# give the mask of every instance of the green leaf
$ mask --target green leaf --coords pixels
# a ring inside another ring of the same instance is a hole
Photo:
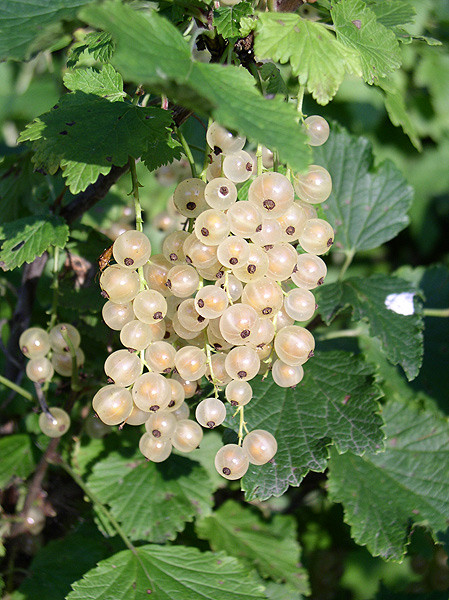
[[[110,555],[111,551],[117,544],[104,538],[92,524],[80,526],[77,532],[67,534],[63,539],[49,542],[38,551],[33,560],[29,569],[30,574],[21,584],[18,591],[20,597],[29,600],[60,600],[69,593],[71,584],[81,577],[88,570],[95,567],[96,563]]]
[[[300,565],[300,548],[296,538],[297,537],[295,520],[291,516],[281,515],[275,515],[271,522],[266,522],[258,511],[254,511],[248,506],[244,507],[232,500],[228,500],[210,515],[197,521],[196,530],[200,538],[208,540],[213,550],[218,551],[223,550],[228,554],[246,561],[249,566],[255,566],[263,577],[271,578],[278,582],[285,581],[292,585],[297,592],[307,594],[309,591],[306,572]]]
[[[91,183],[95,181],[100,173],[106,174],[112,165],[123,166],[130,156],[137,158],[147,151],[149,140],[159,137],[165,139],[167,135],[167,129],[171,122],[171,113],[158,108],[142,108],[122,102],[111,102],[93,94],[77,91],[62,97],[51,111],[42,115],[29,124],[19,137],[19,142],[32,141],[35,154],[33,159],[37,167],[45,169],[52,174],[61,166],[72,194],[82,191]]]
[[[270,59],[284,63],[290,62],[293,74],[298,77],[300,83],[306,85],[308,90],[319,104],[325,105],[333,98],[343,80],[345,73],[361,74],[358,56],[356,52],[350,50],[338,41],[335,37],[323,24],[303,19],[299,15],[291,13],[261,13],[258,21],[255,40],[255,53],[259,59]]]
[[[120,74],[110,65],[102,65],[101,69],[89,68],[79,68],[67,71],[64,76],[63,80],[64,84],[69,90],[74,91],[78,90],[90,94],[94,94],[106,98],[112,102],[122,100],[127,95],[123,90],[123,80]]]
[[[378,1],[374,0],[370,0],[367,4],[371,10],[375,13],[378,22],[384,26],[391,29],[400,25],[404,25],[413,22],[416,12],[412,4],[405,0],[384,0]]]
[[[63,248],[67,242],[69,231],[68,226],[62,218],[48,213],[23,218],[0,226],[0,241],[4,240],[0,250],[0,266],[4,271],[13,269],[20,266],[25,262],[30,263],[48,249],[55,246]]]
[[[293,598],[296,600],[303,600],[304,596],[298,594],[296,590],[292,586],[285,584],[279,584],[272,582],[268,582],[266,585],[265,594],[267,599],[274,600],[292,600]]]
[[[263,382],[259,376],[252,384],[254,394],[251,403],[245,407],[245,419],[249,429],[266,429],[274,435],[278,443],[278,451],[272,462],[260,467],[251,466],[242,481],[242,489],[246,491],[247,500],[265,500],[273,496],[281,496],[290,485],[298,487],[303,478],[310,470],[321,472],[325,470],[329,454],[329,446],[333,443],[341,452],[352,450],[357,454],[380,451],[383,443],[382,420],[378,413],[378,400],[382,393],[374,382],[372,367],[361,358],[345,352],[318,353],[304,366],[305,376],[301,383],[294,389],[279,388],[271,378]],[[238,432],[237,419],[228,419],[226,424]]]
[[[373,249],[395,237],[408,223],[407,213],[411,205],[414,191],[391,161],[385,161],[375,168],[373,162],[372,146],[367,139],[350,135],[343,129],[333,123],[331,134],[325,145],[314,149],[314,158],[316,163],[325,167],[332,176],[333,190],[328,200],[322,205],[328,219],[336,232],[335,247],[348,252]]]
[[[417,129],[407,110],[403,93],[393,82],[383,79],[378,82],[379,87],[383,90],[384,96],[385,106],[391,121],[395,126],[401,126],[404,132],[410,139],[415,148],[420,151],[422,150],[422,146]]]
[[[201,553],[198,549],[182,546],[161,546],[145,545],[137,548],[135,554],[128,550],[119,553],[100,563],[80,580],[73,585],[73,591],[67,596],[67,600],[140,600],[151,595],[151,600],[231,600],[252,600],[265,597],[258,579],[253,575],[235,559],[227,556],[223,553],[214,554],[210,552]]]
[[[377,83],[378,79],[387,76],[400,67],[401,59],[399,44],[394,33],[383,25],[377,20],[376,15],[362,0],[341,0],[332,6],[331,13],[336,31],[337,39],[349,48],[356,50],[359,54],[362,67],[363,77],[368,84]]]
[[[67,65],[69,68],[74,66],[78,61],[83,53],[85,52],[90,55],[96,60],[104,63],[110,60],[116,47],[109,33],[103,32],[91,32],[86,35],[82,41],[72,47],[68,56]]]
[[[34,167],[31,161],[31,151],[17,155],[15,154],[4,158],[0,165],[0,211],[2,223],[15,220],[34,212],[42,210],[46,201],[55,193],[55,197],[59,193],[57,182],[44,177],[41,173],[34,172]]]
[[[252,140],[279,152],[280,160],[289,164],[295,170],[305,169],[309,161],[309,149],[306,143],[307,138],[296,120],[297,116],[294,107],[283,101],[281,97],[270,100],[263,98],[256,88],[254,80],[244,68],[230,65],[206,64],[194,61],[191,56],[190,47],[173,25],[154,11],[146,15],[135,11],[129,6],[114,2],[107,2],[99,6],[92,6],[82,10],[82,17],[91,24],[110,32],[118,45],[111,61],[127,81],[146,85],[155,93],[164,93],[172,99],[202,115],[210,115],[223,126],[237,131]],[[239,90],[239,94],[230,94],[229,90]]]
[[[214,9],[213,26],[216,27],[217,33],[221,35],[225,38],[229,38],[238,37],[240,34],[240,21],[242,17],[247,17],[254,12],[250,3],[245,1],[243,1],[233,6],[222,6],[215,10]]]
[[[35,454],[33,445],[30,436],[26,434],[15,434],[13,435],[8,435],[0,439],[0,454],[3,458],[0,462],[0,489],[4,489],[15,476],[25,480],[32,472],[35,466]]]
[[[74,18],[79,8],[93,0],[30,0],[26,2],[19,0],[2,0],[2,13],[0,17],[0,59],[12,58],[20,60],[29,58],[35,46],[35,40],[48,26],[61,20]]]
[[[343,502],[346,522],[351,525],[351,533],[358,544],[365,545],[374,556],[381,556],[385,559],[402,560],[408,541],[411,522],[426,525],[435,532],[446,529],[449,506],[449,429],[447,421],[433,410],[425,410],[411,403],[389,402],[383,409],[386,437],[386,449],[383,453],[358,457],[349,452],[340,456],[334,451],[330,460],[329,491],[332,501]]]
[[[142,154],[142,160],[146,166],[151,172],[163,165],[169,164],[175,160],[181,159],[183,153],[181,144],[170,135],[168,132],[166,138],[155,138],[149,141],[147,151]]]
[[[423,358],[423,326],[422,307],[417,288],[403,279],[384,275],[375,275],[368,278],[353,277],[341,282],[326,285],[315,291],[320,313],[328,324],[343,310],[348,306],[352,307],[353,320],[363,320],[369,323],[370,333],[381,341],[383,352],[392,363],[401,365],[409,380],[414,379],[418,374]]]
[[[449,337],[449,318],[425,317],[424,346],[423,364],[419,375],[413,383],[414,388],[427,394],[437,401],[440,408],[449,415],[449,403],[447,383],[447,341]],[[425,308],[446,309],[449,305],[449,269],[441,264],[429,267],[410,270],[409,276],[401,269],[400,274],[409,280],[414,279],[417,285],[423,292],[425,299]]]
[[[101,501],[110,505],[112,514],[121,523],[125,533],[135,540],[148,540],[161,543],[175,538],[177,533],[183,530],[186,522],[192,521],[195,516],[208,513],[212,505],[212,494],[214,488],[206,472],[199,464],[184,457],[173,456],[162,465],[149,462],[138,452],[130,457],[128,452],[125,456],[113,451],[106,459],[97,462],[87,484],[97,494]]]
[[[289,94],[288,88],[281,74],[279,69],[272,63],[265,63],[260,67],[259,72],[262,80],[267,81],[266,92],[268,94],[280,94],[287,98],[288,98]]]

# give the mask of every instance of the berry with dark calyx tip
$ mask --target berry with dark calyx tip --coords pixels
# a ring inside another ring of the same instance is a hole
[[[218,473],[227,479],[232,480],[241,479],[248,469],[249,463],[249,458],[247,452],[241,447],[235,444],[227,444],[218,451],[215,457],[215,466]]]

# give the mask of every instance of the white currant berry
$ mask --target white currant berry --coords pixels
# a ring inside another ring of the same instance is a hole
[[[100,286],[102,290],[102,295],[113,302],[121,304],[125,304],[132,301],[138,293],[140,289],[140,281],[138,273],[133,270],[127,269],[118,265],[113,265],[106,268],[100,277]]]
[[[329,197],[332,190],[332,180],[328,171],[324,168],[318,165],[310,165],[306,173],[296,175],[294,179],[294,188],[299,198],[304,202],[311,204],[316,204],[324,202]]]
[[[116,239],[113,245],[113,254],[116,261],[121,267],[132,269],[136,269],[144,265],[150,257],[151,253],[151,243],[144,233],[135,230],[131,230],[123,233]]]
[[[253,392],[251,386],[247,381],[237,380],[231,380],[226,387],[225,392],[226,398],[234,407],[243,406],[249,403],[253,396]]]
[[[25,330],[21,335],[19,339],[19,346],[22,352],[26,357],[31,359],[44,357],[50,351],[50,339],[48,333],[40,327],[32,327]]]
[[[95,395],[92,402],[92,406],[94,410],[103,423],[107,425],[117,425],[125,421],[131,414],[133,407],[133,403],[131,393],[126,389],[117,385],[108,385],[101,388]]]
[[[274,342],[276,354],[284,362],[291,366],[301,365],[307,361],[313,354],[315,346],[315,342],[312,334],[305,328],[293,325],[285,327],[278,331]]]
[[[148,433],[144,433],[139,442],[139,449],[143,456],[149,460],[157,463],[165,461],[170,456],[172,449],[172,445],[170,440],[162,439],[162,440],[155,438]]]
[[[123,349],[114,352],[107,357],[104,366],[105,373],[112,381],[114,383],[120,386],[125,387],[132,385],[136,380],[142,371],[142,364],[137,354],[129,352],[128,350]]]
[[[216,398],[206,398],[199,403],[196,409],[195,416],[197,421],[202,427],[212,429],[222,424],[226,416],[226,408],[222,401]]]
[[[180,214],[188,218],[197,217],[201,212],[207,208],[207,205],[204,194],[206,185],[201,179],[191,178],[180,182],[173,193],[173,200],[176,208]]]
[[[309,219],[306,223],[305,227],[299,239],[300,244],[305,251],[311,254],[320,255],[326,253],[332,245],[334,240],[334,232],[332,226],[327,221],[317,218],[315,219]]]
[[[49,437],[54,438],[60,437],[66,433],[70,426],[70,417],[66,411],[57,407],[49,407],[49,413],[41,413],[39,417],[39,426],[42,432]]]
[[[43,383],[51,380],[54,374],[54,368],[52,364],[48,358],[44,357],[40,357],[29,360],[26,366],[26,375],[31,381],[39,383]]]
[[[247,452],[241,447],[235,444],[227,444],[218,451],[215,457],[215,465],[217,472],[225,478],[231,480],[240,479],[245,474],[248,469],[249,463],[249,458]]]
[[[324,144],[327,140],[329,136],[330,131],[328,122],[322,117],[318,115],[311,115],[304,120],[303,127],[306,133],[308,138],[308,142],[310,146],[320,146]]]
[[[244,437],[242,447],[247,453],[250,463],[256,465],[261,465],[265,464],[273,458],[277,451],[277,442],[273,435],[267,431],[259,429],[261,430],[254,430],[250,432]]]
[[[203,437],[203,431],[199,424],[194,421],[187,419],[179,419],[176,428],[172,438],[172,444],[179,452],[188,453],[198,447]]]
[[[294,192],[293,187],[288,178],[281,174],[276,172],[266,172],[256,178],[252,183],[248,191],[248,201],[256,205],[261,211],[265,218],[276,218],[281,216],[292,204],[294,200]]]
[[[171,399],[171,388],[167,380],[159,373],[148,372],[139,376],[136,380],[132,389],[132,397],[134,402],[137,407],[146,412],[155,412],[166,409]]]
[[[272,376],[275,383],[279,386],[284,388],[296,386],[302,379],[304,375],[303,367],[300,365],[293,366],[285,363],[278,358],[273,364],[272,369]]]

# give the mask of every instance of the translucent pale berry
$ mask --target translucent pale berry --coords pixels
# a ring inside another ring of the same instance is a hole
[[[153,324],[163,319],[167,312],[167,301],[160,293],[154,290],[144,290],[138,293],[133,303],[133,309],[136,317],[141,321],[148,324]]]
[[[312,146],[320,146],[324,144],[327,140],[329,136],[330,131],[328,122],[322,117],[318,115],[311,115],[304,120],[303,126],[306,132],[308,139],[308,143]]]
[[[100,277],[100,286],[102,289],[102,295],[113,302],[123,304],[132,301],[140,290],[140,281],[138,273],[135,271],[121,267],[118,265],[113,265],[106,268]]]
[[[70,418],[66,411],[57,407],[49,407],[50,415],[44,412],[39,415],[39,426],[42,432],[49,437],[54,438],[60,437],[66,433],[70,426]]]
[[[161,410],[152,414],[151,414],[149,418],[145,423],[145,428],[147,432],[155,438],[160,439],[170,439],[173,435],[177,426],[177,420],[174,414],[165,410]]]
[[[247,262],[244,266],[233,268],[233,274],[241,281],[246,283],[252,281],[257,281],[267,274],[269,269],[269,260],[265,251],[261,247],[254,244],[249,244],[250,251]]]
[[[23,354],[28,358],[38,358],[43,357],[50,351],[50,341],[48,333],[40,327],[31,327],[24,331],[19,338],[19,346]]]
[[[334,240],[334,232],[332,226],[327,221],[317,218],[315,219],[309,219],[306,223],[305,227],[299,239],[300,244],[305,251],[311,254],[320,255],[326,253],[332,245]]]
[[[219,210],[226,210],[233,204],[234,204],[237,198],[237,190],[235,184],[229,179],[222,177],[218,177],[209,182],[206,186],[205,191],[205,199],[207,203],[211,208]]]
[[[247,381],[252,379],[257,375],[260,365],[260,360],[256,351],[252,348],[244,346],[240,346],[232,349],[227,355],[225,364],[226,370],[229,375],[233,379]]]
[[[226,399],[230,402],[232,406],[243,406],[249,403],[253,396],[253,392],[251,386],[247,381],[237,380],[233,380],[226,386],[225,393]]]
[[[107,425],[118,425],[127,419],[131,414],[133,407],[133,403],[131,393],[124,388],[117,385],[108,385],[101,388],[95,395],[92,402],[92,406],[94,410],[103,423]]]
[[[294,187],[297,194],[301,200],[310,204],[316,204],[324,202],[329,196],[332,190],[332,180],[328,171],[324,168],[318,165],[310,165],[306,173],[296,175],[294,179]]]
[[[197,448],[201,441],[203,436],[203,431],[199,424],[194,421],[187,419],[182,419],[177,421],[177,425],[172,438],[172,443],[175,448],[180,451],[186,453],[190,452]]]
[[[196,409],[195,415],[196,419],[201,426],[207,428],[212,429],[222,424],[226,416],[226,408],[222,401],[216,398],[206,398],[199,403]]]
[[[303,367],[300,365],[293,366],[285,363],[278,358],[273,364],[272,369],[272,376],[275,383],[279,386],[284,388],[296,386],[302,379],[304,374]]]
[[[267,431],[263,430],[253,430],[247,434],[243,440],[242,446],[248,456],[250,464],[261,465],[265,464],[273,458],[277,451],[277,442],[273,435]]]
[[[298,255],[296,266],[291,276],[293,283],[299,287],[307,289],[313,289],[323,284],[327,273],[327,267],[323,260],[319,257],[313,254],[306,253]]]
[[[277,219],[278,222],[281,228],[282,240],[291,243],[298,239],[303,230],[308,217],[307,212],[303,207],[296,203],[293,203],[282,216]]]
[[[27,376],[31,381],[39,383],[43,383],[52,379],[54,373],[54,369],[49,359],[45,357],[42,357],[29,360],[26,366],[26,372]]]
[[[285,311],[286,311],[288,315],[297,321],[306,321],[312,318],[316,309],[316,305],[314,295],[308,290],[301,288],[297,288],[288,292],[284,302]]]
[[[151,261],[144,266],[143,273],[150,289],[157,291],[164,296],[169,295],[169,291],[165,285],[166,283],[168,271],[173,267],[172,263],[162,254],[158,254],[151,257]]]
[[[49,335],[49,339],[51,347],[54,351],[61,352],[70,352],[70,349],[66,341],[63,336],[63,332],[70,340],[75,349],[79,347],[81,339],[78,330],[72,325],[68,323],[60,323],[51,329]]]
[[[179,213],[189,218],[196,217],[204,210],[207,208],[207,204],[205,200],[204,194],[206,183],[200,179],[194,178],[190,178],[179,183],[173,195],[173,201]]]
[[[217,258],[221,264],[229,268],[234,268],[238,266],[244,266],[249,258],[250,252],[250,248],[248,243],[242,236],[231,236],[226,238],[218,245],[217,252]]]
[[[288,178],[281,174],[276,172],[269,172],[261,174],[253,181],[248,191],[248,201],[256,205],[261,211],[266,218],[276,218],[282,215],[290,207],[294,200],[294,192],[293,187]]]
[[[260,318],[270,318],[277,313],[282,306],[283,302],[283,292],[280,286],[270,278],[265,277],[253,282],[247,283],[242,294],[242,303],[252,306],[256,311]]]
[[[127,348],[138,351],[145,350],[153,339],[153,335],[150,325],[137,319],[135,319],[124,325],[120,333],[120,342]]]
[[[313,336],[306,328],[293,325],[282,328],[277,334],[275,338],[275,349],[276,353],[281,360],[286,363],[293,366],[300,365],[306,362],[313,354],[315,343]]]
[[[276,281],[284,281],[290,277],[295,267],[297,260],[297,252],[290,244],[283,242],[285,243],[279,243],[272,246],[266,246],[266,254],[268,261],[268,265],[267,276]]]
[[[185,256],[183,246],[190,234],[185,231],[175,231],[166,236],[162,244],[162,254],[172,265],[184,262]]]
[[[214,209],[210,209],[201,213],[195,221],[194,231],[196,236],[204,245],[217,246],[229,236],[230,228],[229,221],[227,216],[224,212]]]
[[[137,378],[132,389],[132,397],[136,405],[142,410],[146,412],[156,412],[167,408],[171,398],[171,388],[167,380],[161,374],[155,373],[145,373]]]
[[[158,341],[150,344],[150,345],[145,352],[145,360],[153,372],[160,373],[169,373],[174,367],[174,361],[176,353],[176,349],[170,344],[165,341]]]
[[[245,201],[238,201],[230,207],[227,212],[231,232],[235,235],[238,235],[247,238],[254,234],[262,224],[263,219],[262,214],[256,205],[250,203]]]
[[[213,266],[217,261],[217,246],[212,246],[205,244],[199,240],[195,233],[191,233],[184,241],[183,250],[185,255],[185,259],[188,264],[198,268],[208,268]]]
[[[187,346],[177,351],[175,358],[175,366],[180,376],[186,380],[195,381],[201,378],[206,373],[206,357],[204,351],[194,346]]]
[[[148,419],[152,413],[147,412],[140,409],[133,403],[132,411],[125,421],[127,425],[135,426],[139,426],[145,423]]]
[[[179,265],[172,268],[168,273],[166,285],[173,295],[181,298],[185,298],[189,296],[198,289],[199,281],[199,276],[197,271],[192,267],[188,265]]]
[[[217,472],[225,478],[231,480],[241,479],[248,469],[249,463],[249,458],[247,452],[241,447],[235,444],[227,444],[218,451],[215,457],[215,465]]]
[[[137,354],[129,352],[128,350],[123,349],[114,352],[108,356],[105,362],[104,367],[105,372],[108,377],[111,378],[112,382],[120,386],[125,387],[133,384],[142,371],[142,364]]]
[[[236,345],[243,345],[250,341],[258,322],[258,316],[256,310],[251,306],[244,304],[235,304],[228,307],[220,318],[219,327],[220,332],[224,339],[230,343]]]
[[[146,433],[140,438],[139,445],[139,450],[147,459],[157,463],[165,461],[170,456],[172,449],[172,445],[170,441],[165,439],[161,440],[154,437],[147,433]]]
[[[254,162],[250,154],[243,150],[237,152],[228,154],[227,153],[223,161],[223,173],[227,178],[236,183],[240,183],[248,180],[252,176],[254,169]]]
[[[73,367],[72,361],[72,357],[70,353],[62,352],[64,353],[54,352],[51,358],[51,362],[56,373],[62,376],[69,377],[72,375]],[[75,350],[77,368],[83,365],[85,360],[84,354],[80,347]]]
[[[135,269],[144,265],[150,257],[151,253],[151,243],[144,233],[135,230],[131,230],[123,233],[116,239],[113,245],[113,254],[116,261],[119,265],[126,268]]]
[[[206,135],[206,139],[209,146],[217,155],[221,152],[227,153],[239,151],[243,148],[246,142],[246,138],[244,136],[234,135],[214,121],[208,128]]]
[[[209,319],[214,319],[221,316],[228,306],[228,298],[226,292],[216,285],[208,285],[200,289],[197,293],[194,300],[196,312],[204,318]]]
[[[120,331],[124,326],[135,318],[131,302],[123,304],[118,304],[107,300],[102,309],[103,320],[110,329]]]

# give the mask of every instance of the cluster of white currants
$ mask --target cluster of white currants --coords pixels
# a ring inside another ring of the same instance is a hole
[[[61,323],[54,326],[49,333],[40,327],[32,327],[25,330],[20,336],[19,343],[20,350],[29,360],[26,366],[26,374],[31,381],[41,384],[51,381],[55,372],[61,376],[68,377],[72,376],[73,363],[70,345],[75,353],[77,366],[81,366],[84,362],[84,354],[80,347],[81,338],[79,332],[73,325],[66,323]],[[60,437],[70,428],[70,418],[66,411],[57,407],[52,407],[46,412],[41,413],[39,420],[39,425],[43,433],[51,437]]]
[[[115,264],[106,268],[100,278],[102,293],[108,300],[103,308],[103,318],[110,328],[119,331],[124,349],[113,352],[105,361],[105,372],[111,382],[94,396],[93,406],[100,419],[108,425],[145,423],[146,432],[140,440],[140,450],[150,461],[161,462],[170,455],[172,447],[187,453],[197,447],[202,438],[202,427],[213,428],[223,423],[227,410],[217,394],[224,387],[226,400],[239,411],[253,398],[250,380],[271,370],[274,381],[281,387],[294,387],[303,377],[303,365],[313,354],[315,343],[311,333],[294,321],[305,323],[313,317],[316,307],[312,289],[323,283],[327,270],[321,257],[333,243],[334,232],[327,222],[318,217],[314,205],[328,199],[332,185],[329,173],[320,166],[312,165],[305,174],[297,174],[292,180],[279,172],[265,171],[254,178],[249,187],[247,200],[239,200],[236,186],[253,176],[254,162],[250,154],[243,150],[246,140],[213,123],[207,130],[207,143],[212,148],[211,161],[204,179],[190,178],[178,183],[172,200],[179,214],[185,218],[189,229],[170,232],[164,239],[161,254],[151,255],[151,243],[141,231],[128,231],[119,236],[112,247]],[[272,459],[278,447],[274,438],[267,430],[250,431],[238,444],[229,444],[220,449],[215,460],[217,471],[228,479],[241,478],[250,463],[263,464]],[[201,401],[195,410],[198,423],[188,419],[189,409],[184,400],[193,396],[203,375],[214,385],[215,396]],[[319,116],[306,118],[305,126],[312,146],[325,142],[329,133],[327,122]],[[297,245],[304,251],[298,255]]]

